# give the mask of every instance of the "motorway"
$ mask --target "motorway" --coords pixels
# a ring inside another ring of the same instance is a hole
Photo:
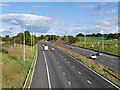
[[[120,72],[119,68],[120,69],[119,67],[118,69],[119,65],[117,64],[120,64],[120,62],[118,63],[119,60],[118,57],[105,54],[101,55],[103,56],[96,56],[99,58],[95,59],[90,59],[92,60],[105,66],[106,66],[112,70],[117,71],[115,72]],[[84,48],[75,47],[72,49],[70,49],[70,45],[68,45],[60,43],[54,42],[50,42],[56,44],[57,44],[57,45],[65,48],[77,53],[85,57],[89,58],[90,53],[91,54],[95,54],[96,52],[91,50],[83,49]]]
[[[49,49],[48,51],[44,51],[42,47],[42,45],[43,43],[38,42],[40,43],[37,44],[38,48],[38,55],[36,64],[34,73],[32,78],[32,82],[30,88],[101,88],[106,90],[106,88],[114,88],[114,89],[118,86],[116,86],[102,77],[97,74],[93,71],[86,67],[75,59],[71,57],[71,56],[60,50],[56,48],[55,49],[54,51],[51,51],[51,47],[53,47],[49,45]]]

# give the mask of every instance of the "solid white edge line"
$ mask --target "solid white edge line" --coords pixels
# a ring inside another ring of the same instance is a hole
[[[84,66],[97,75],[112,85],[117,88],[120,89],[120,87],[117,86],[113,83],[102,76],[87,66],[79,61],[75,58],[61,50],[57,48],[57,49],[61,51],[67,55],[71,57],[79,63],[83,65]]]
[[[44,51],[43,52],[43,53],[46,65],[47,73],[48,80],[49,88],[51,90],[51,85],[49,72],[47,61]],[[42,49],[41,45],[40,46]]]
[[[35,62],[32,73],[30,81],[30,84],[28,88],[30,88],[32,81],[33,77],[36,64],[38,55],[38,45],[37,48],[37,54]]]

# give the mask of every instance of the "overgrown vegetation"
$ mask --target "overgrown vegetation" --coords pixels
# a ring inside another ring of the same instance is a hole
[[[3,50],[2,55],[2,88],[22,88],[23,86],[23,84],[28,73],[29,69],[30,66],[33,60],[35,53],[36,46],[33,46],[32,50],[31,47],[26,45],[25,48],[25,64],[24,61],[24,49],[22,44],[16,44],[16,46],[11,45],[8,43],[4,43],[2,46],[2,52]]]

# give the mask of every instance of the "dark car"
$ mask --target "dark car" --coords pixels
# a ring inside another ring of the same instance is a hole
[[[100,55],[99,56],[103,54],[101,52],[97,52],[96,55]]]
[[[73,49],[72,45],[70,48],[71,49]]]

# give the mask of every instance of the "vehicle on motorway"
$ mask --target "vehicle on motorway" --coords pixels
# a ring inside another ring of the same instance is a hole
[[[51,48],[52,51],[54,51],[54,48]]]
[[[48,50],[48,46],[44,46],[44,50],[47,51]]]
[[[73,49],[72,45],[70,48],[71,49]]]
[[[99,56],[104,54],[100,53],[102,52],[98,52],[94,55],[99,55]]]
[[[89,54],[89,58],[94,59],[98,58],[97,57],[95,54],[91,54],[90,56]]]

